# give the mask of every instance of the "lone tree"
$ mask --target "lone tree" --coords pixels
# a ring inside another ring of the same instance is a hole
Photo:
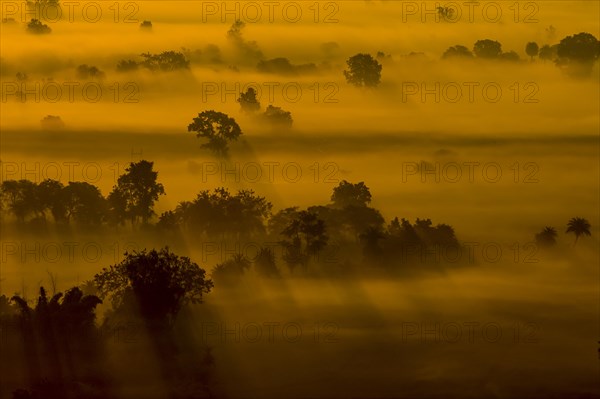
[[[132,163],[126,168],[125,173],[118,178],[117,184],[107,198],[114,218],[120,222],[129,219],[134,226],[139,219],[145,225],[154,214],[153,207],[159,196],[165,194],[164,187],[162,184],[157,182],[158,172],[153,170],[153,162],[143,160],[136,163]]]
[[[589,222],[585,218],[575,217],[568,222],[567,227],[566,233],[571,233],[575,234],[575,241],[573,245],[575,246],[580,236],[584,235],[591,236],[590,228],[591,226]]]
[[[545,227],[541,232],[535,235],[535,240],[536,244],[540,247],[550,247],[555,245],[556,243],[557,232],[555,228],[551,227]]]
[[[206,278],[205,271],[187,257],[179,257],[165,248],[159,251],[153,250],[149,252],[144,251],[125,254],[125,259],[120,263],[103,269],[100,273],[95,275],[94,282],[98,288],[100,298],[109,298],[115,309],[132,305],[127,301],[135,301],[141,316],[148,322],[157,326],[172,327],[177,315],[183,306],[190,303],[194,304],[201,303],[203,295],[209,293],[213,285],[212,281]]]
[[[534,57],[538,55],[539,53],[539,47],[537,43],[535,42],[528,42],[525,49],[527,55],[531,57],[531,61],[533,61]]]
[[[228,142],[237,140],[242,133],[241,128],[234,119],[223,113],[212,110],[208,110],[199,114],[188,127],[188,131],[197,133],[196,136],[208,139],[208,143],[202,144],[202,147],[210,150],[220,156],[226,156],[228,152]]]
[[[347,59],[347,63],[349,70],[344,70],[344,75],[348,83],[352,84],[358,87],[375,87],[379,85],[381,78],[382,65],[370,55],[361,53]]]
[[[488,39],[480,40],[475,43],[473,51],[478,58],[490,59],[494,59],[499,57],[502,53],[502,49],[500,43],[496,41]]]
[[[246,90],[246,93],[240,93],[240,97],[237,101],[240,105],[242,111],[247,113],[252,114],[260,110],[260,103],[257,98],[256,90],[252,86]]]

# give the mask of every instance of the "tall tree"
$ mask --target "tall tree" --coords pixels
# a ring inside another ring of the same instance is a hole
[[[165,195],[164,186],[157,182],[158,172],[153,170],[153,162],[143,160],[136,163],[132,163],[126,168],[125,173],[118,178],[117,183],[109,197],[109,202],[116,215],[116,220],[121,220],[127,217],[134,226],[138,220],[145,224],[155,215],[153,208],[160,195]]]

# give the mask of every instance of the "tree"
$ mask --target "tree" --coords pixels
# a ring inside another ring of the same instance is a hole
[[[128,301],[135,301],[142,317],[151,324],[156,326],[171,327],[182,307],[188,304],[196,304],[202,302],[203,295],[209,293],[213,286],[212,280],[206,278],[205,271],[187,257],[180,257],[171,252],[166,248],[159,250],[126,253],[124,261],[104,269],[94,276],[94,282],[98,288],[101,299],[109,298],[115,309],[132,305]]]
[[[232,237],[236,239],[243,238],[248,238],[255,234],[264,233],[266,220],[270,214],[272,206],[264,197],[256,196],[252,190],[240,190],[236,195],[232,195],[226,188],[218,188],[211,192],[206,190],[199,193],[194,201],[186,201],[179,204],[176,209],[172,218],[177,222],[183,224],[186,229],[199,235],[204,234],[211,237],[219,235]]]
[[[554,46],[547,45],[543,45],[539,51],[539,59],[543,60],[544,61],[554,61],[557,57],[557,51],[558,45],[552,45]]]
[[[183,69],[189,69],[189,62],[183,53],[172,51],[166,51],[159,54],[144,53],[140,55],[145,59],[141,63],[142,66],[154,72],[157,71],[168,72]]]
[[[228,152],[228,143],[237,140],[242,133],[241,128],[234,119],[223,113],[212,110],[208,110],[199,114],[188,127],[188,131],[197,133],[196,136],[208,139],[208,143],[202,144],[202,147],[210,150],[220,156],[226,156]]]
[[[136,61],[132,60],[120,60],[116,67],[117,72],[126,72],[135,71],[139,69],[139,65]]]
[[[54,221],[59,223],[66,221],[66,211],[64,189],[64,185],[59,181],[50,179],[46,179],[40,183],[37,188],[38,193],[37,197],[44,210],[49,210],[53,217]]]
[[[84,295],[80,289],[76,287],[68,290],[64,293],[58,293],[49,298],[44,288],[40,286],[40,292],[35,306],[31,308],[23,296],[14,295],[12,299],[18,309],[17,324],[24,349],[23,354],[24,360],[29,368],[32,385],[32,393],[22,389],[14,392],[13,397],[24,398],[56,398],[81,397],[67,387],[71,381],[90,381],[99,388],[105,383],[102,378],[101,337],[95,325],[95,309],[102,302],[98,297],[91,295]],[[40,375],[42,370],[45,378]]]
[[[316,256],[327,245],[328,239],[326,232],[325,222],[314,213],[309,211],[299,211],[292,219],[282,232],[286,239],[280,241],[286,250],[284,254],[284,259],[292,271],[297,264],[306,267],[311,256]]]
[[[352,84],[358,87],[375,87],[379,85],[381,78],[382,65],[374,59],[371,55],[359,53],[351,57],[346,61],[349,69],[344,71],[344,75],[348,83]]]
[[[241,109],[244,112],[251,114],[256,112],[260,110],[260,103],[256,97],[256,91],[253,87],[249,87],[245,93],[240,93],[240,98],[238,98],[237,102],[240,103]]]
[[[349,206],[366,207],[371,201],[371,194],[369,188],[362,182],[355,184],[350,183],[344,179],[338,186],[333,189],[331,200],[337,208],[344,208]]]
[[[535,240],[536,244],[540,247],[550,247],[555,245],[556,243],[557,232],[555,228],[551,227],[545,227],[541,232],[535,235]]]
[[[6,206],[10,212],[14,215],[19,222],[24,222],[27,217],[37,213],[38,216],[43,213],[43,208],[40,204],[37,197],[38,191],[36,184],[28,180],[23,179],[18,181],[12,180],[5,180],[0,185],[0,195],[2,199],[3,208]]]
[[[386,237],[380,227],[371,226],[358,236],[363,243],[363,253],[365,257],[370,260],[377,260],[381,254],[382,249],[379,242]]]
[[[457,46],[450,47],[443,53],[442,58],[443,59],[462,58],[469,59],[473,58],[473,54],[467,47],[460,45],[455,45]]]
[[[286,111],[279,107],[276,107],[272,105],[269,105],[264,112],[263,117],[271,126],[276,127],[288,129],[292,127],[293,123],[291,112]]]
[[[115,214],[114,218],[119,223],[128,218],[134,226],[139,219],[145,225],[151,217],[155,215],[153,208],[159,196],[165,194],[164,187],[162,184],[157,182],[158,172],[153,170],[153,162],[143,160],[136,163],[132,163],[126,168],[125,173],[118,178],[117,183],[108,198],[109,204],[112,210]]]
[[[86,182],[69,182],[62,191],[62,198],[66,211],[65,216],[67,222],[74,221],[81,225],[89,227],[99,225],[103,222],[106,212],[106,201],[97,187]]]
[[[61,117],[56,115],[47,115],[40,121],[42,128],[49,130],[54,130],[61,129],[65,127],[65,124]]]
[[[516,62],[520,61],[520,56],[514,51],[508,51],[510,52],[505,52],[500,55],[499,59],[503,60],[504,61]]]
[[[31,19],[31,20],[27,25],[27,32],[34,34],[47,34],[51,33],[52,29],[47,25],[42,23],[40,20],[36,19]]]
[[[567,62],[592,63],[600,57],[600,42],[592,34],[583,32],[572,36],[568,36],[561,40],[557,48],[557,55],[559,57]]]
[[[475,43],[473,51],[475,55],[479,58],[490,59],[494,59],[499,57],[502,53],[502,49],[500,43],[496,41],[488,39],[483,40],[479,40]]]
[[[261,276],[268,277],[279,277],[280,274],[275,262],[275,257],[273,251],[269,248],[261,248],[254,261],[254,265],[256,270]]]
[[[438,6],[437,8],[438,14],[443,21],[453,20],[452,19],[455,11],[454,9],[450,7],[446,7]]]
[[[263,58],[262,52],[255,41],[246,41],[243,37],[243,30],[247,24],[240,20],[236,20],[229,29],[227,33],[227,38],[233,45],[239,53],[241,60],[254,60]]]
[[[539,47],[537,43],[535,42],[528,42],[525,49],[527,55],[531,57],[531,61],[533,61],[534,57],[538,55],[539,53]]]
[[[218,283],[229,283],[238,280],[250,267],[251,263],[243,254],[235,254],[233,257],[223,262],[216,265],[211,272],[212,279]]]
[[[105,73],[100,70],[94,66],[89,66],[86,64],[82,64],[77,67],[77,77],[80,79],[96,79],[101,80],[105,78]]]
[[[574,246],[576,245],[578,240],[580,236],[584,235],[591,236],[590,228],[591,226],[589,222],[585,218],[575,217],[568,222],[567,227],[566,233],[571,233],[575,234],[575,239]]]

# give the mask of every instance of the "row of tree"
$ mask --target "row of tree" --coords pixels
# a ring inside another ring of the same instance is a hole
[[[86,182],[70,182],[66,185],[57,180],[47,179],[39,183],[26,180],[5,180],[0,185],[0,211],[12,214],[19,223],[31,222],[36,227],[46,223],[50,216],[56,224],[74,224],[84,227],[97,227],[104,224],[123,225],[127,222],[134,226],[139,223],[146,224],[154,214],[153,207],[159,196],[164,194],[164,186],[157,182],[157,172],[153,170],[153,162],[141,161],[129,165],[124,174],[120,176],[109,195],[105,198],[98,187]]]

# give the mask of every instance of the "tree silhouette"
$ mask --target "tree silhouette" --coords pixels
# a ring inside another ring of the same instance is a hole
[[[50,179],[46,179],[39,184],[37,189],[38,193],[37,197],[41,204],[44,210],[49,210],[53,217],[54,221],[58,223],[66,221],[66,212],[64,186],[61,182]]]
[[[119,72],[126,72],[135,71],[139,69],[139,63],[133,60],[120,60],[116,66],[116,70]]]
[[[245,273],[251,267],[251,263],[243,254],[235,254],[233,257],[223,262],[216,265],[211,272],[212,279],[218,283],[227,283],[235,281]]]
[[[291,112],[286,111],[279,107],[276,107],[270,104],[266,109],[263,115],[264,120],[272,126],[275,127],[284,128],[288,129],[292,127],[293,121],[291,114]]]
[[[208,143],[202,144],[202,147],[208,149],[221,156],[226,156],[228,152],[228,142],[237,140],[242,133],[241,129],[234,119],[223,113],[212,110],[208,110],[199,114],[188,127],[188,131],[197,133],[196,136],[208,139]]]
[[[326,232],[325,222],[314,213],[309,211],[301,211],[296,213],[284,230],[280,233],[287,239],[282,240],[281,243],[285,249],[284,255],[284,259],[292,271],[296,265],[301,265],[306,269],[311,256],[315,256],[327,245],[328,239]]]
[[[165,195],[164,186],[157,182],[158,172],[153,170],[153,162],[143,160],[136,163],[132,163],[126,168],[125,173],[118,178],[117,183],[108,198],[109,205],[115,214],[114,218],[117,222],[121,222],[127,217],[134,226],[139,219],[143,224],[147,224],[149,219],[155,215],[153,208],[160,195]]]
[[[350,57],[347,61],[347,65],[349,69],[344,71],[344,75],[348,83],[352,84],[358,87],[375,87],[379,85],[381,78],[382,65],[370,55],[360,53]]]
[[[67,222],[74,221],[83,226],[98,226],[103,222],[106,212],[106,201],[97,187],[86,182],[69,182],[62,191],[62,195],[66,212],[65,217]]]
[[[438,6],[437,8],[438,14],[443,21],[453,20],[452,19],[455,10],[450,7],[446,7]]]
[[[23,297],[16,295],[11,298],[19,312],[19,325],[24,343],[26,362],[32,377],[32,392],[23,389],[16,391],[14,397],[45,398],[84,397],[74,395],[66,384],[72,381],[88,381],[93,384],[99,384],[102,371],[100,359],[99,335],[95,323],[95,309],[102,302],[98,297],[91,295],[84,295],[80,289],[76,287],[48,298],[44,288],[40,286],[40,292],[36,305],[32,308]]]
[[[140,55],[145,59],[139,64],[142,66],[154,72],[158,71],[167,72],[184,69],[189,69],[189,62],[183,53],[172,51],[166,51],[159,54],[144,53]]]
[[[276,265],[275,258],[273,251],[269,248],[261,248],[254,261],[254,265],[256,270],[259,275],[266,277],[280,277],[279,271]]]
[[[212,281],[204,276],[206,271],[186,257],[179,257],[165,248],[159,251],[153,250],[149,252],[145,250],[140,252],[126,253],[124,261],[104,269],[94,276],[94,282],[98,288],[101,298],[110,298],[114,308],[126,307],[131,305],[128,301],[135,300],[141,315],[149,324],[159,329],[172,326],[181,308],[188,303],[196,304],[202,302],[203,295],[209,293],[213,285]]]
[[[583,32],[572,36],[568,36],[561,40],[557,48],[557,56],[570,62],[590,63],[598,59],[600,55],[600,42],[592,34]]]
[[[575,234],[575,241],[573,245],[575,246],[580,236],[584,235],[591,236],[590,228],[591,226],[589,222],[585,218],[575,217],[570,219],[567,225],[566,233],[571,233]]]
[[[548,45],[545,45],[540,48],[539,53],[539,59],[543,60],[544,61],[552,61],[556,60],[557,56],[557,50],[558,46],[557,44],[552,46]]]
[[[479,40],[475,43],[473,51],[475,55],[479,58],[490,59],[494,59],[499,57],[502,53],[502,49],[500,43],[496,41],[488,39],[483,40]]]
[[[442,59],[463,58],[469,58],[467,59],[473,58],[473,53],[466,47],[461,45],[457,45],[455,46],[450,47],[442,54]]]
[[[231,195],[227,189],[219,188],[211,192],[207,190],[200,192],[194,201],[185,201],[179,204],[171,217],[175,223],[181,224],[184,230],[191,231],[199,235],[204,234],[209,237],[220,236],[226,236],[237,239],[242,238],[248,238],[256,234],[264,233],[266,220],[270,214],[273,205],[263,197],[258,196],[251,190],[241,190],[235,195]]]
[[[105,78],[105,73],[101,71],[95,66],[89,66],[86,64],[77,66],[77,77],[80,79],[96,79],[101,80]]]
[[[600,55],[600,42],[591,34],[582,32],[578,34],[564,38],[557,46],[557,54],[556,65],[564,69],[570,75],[576,77],[588,77],[592,72],[594,63]]]
[[[241,109],[244,112],[251,114],[256,112],[260,110],[260,103],[255,96],[257,95],[256,91],[253,87],[249,87],[245,93],[240,93],[240,98],[238,98],[237,102],[240,103]]]
[[[47,34],[51,33],[52,29],[47,25],[42,23],[40,20],[36,19],[31,19],[31,20],[27,25],[27,32],[34,34]]]
[[[534,57],[538,55],[539,53],[539,47],[537,43],[535,42],[528,42],[525,49],[527,55],[531,57],[531,61],[533,61]]]
[[[358,236],[363,243],[363,253],[366,259],[373,261],[378,259],[381,255],[382,249],[380,245],[380,241],[386,237],[384,233],[380,227],[371,226]]]
[[[520,56],[514,51],[508,51],[510,52],[505,52],[500,55],[499,58],[501,60],[505,61],[516,62],[520,61]]]
[[[369,188],[362,182],[355,184],[353,184],[345,180],[340,182],[338,186],[333,189],[331,200],[336,207],[341,208],[352,206],[363,207],[368,205],[371,201],[371,194]]]
[[[546,226],[540,233],[535,235],[535,240],[536,244],[540,247],[550,247],[556,245],[557,232],[555,228]]]
[[[65,128],[65,124],[61,117],[56,115],[47,115],[40,121],[42,128],[49,130],[53,130]],[[27,97],[22,97],[24,102],[26,98]]]
[[[243,31],[246,25],[242,20],[236,20],[232,25],[228,31],[227,36],[228,40],[232,43],[239,53],[242,60],[254,60],[263,58],[262,52],[255,41],[246,41],[243,37]]]
[[[2,198],[3,208],[7,208],[16,218],[20,222],[24,222],[26,218],[34,214],[38,214],[39,215],[43,208],[37,198],[38,190],[36,184],[28,180],[21,179],[23,180],[5,180],[0,185],[0,197]]]

